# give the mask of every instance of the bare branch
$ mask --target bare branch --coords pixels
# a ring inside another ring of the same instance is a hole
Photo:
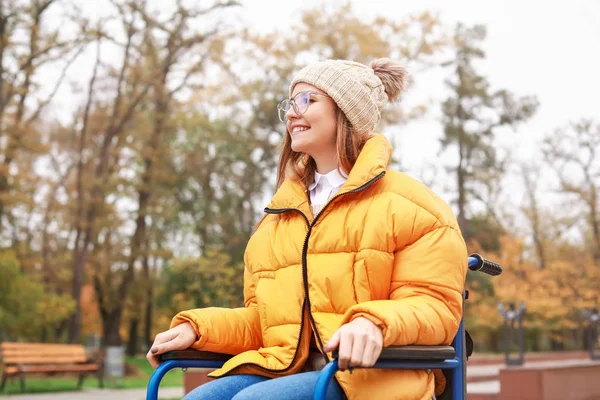
[[[42,101],[34,113],[27,119],[25,123],[28,124],[35,120],[39,115],[44,108],[50,103],[56,94],[66,75],[67,71],[73,63],[79,56],[83,52],[84,48],[82,45],[76,53],[68,60],[63,69],[60,76],[56,82],[54,87],[50,94],[46,99],[47,100]]]
[[[188,69],[184,77],[179,85],[169,92],[169,96],[172,96],[178,92],[184,87],[186,86],[188,81],[191,76],[201,71],[204,66],[204,61],[205,61],[207,57],[203,56],[198,62],[194,63],[192,67]]]

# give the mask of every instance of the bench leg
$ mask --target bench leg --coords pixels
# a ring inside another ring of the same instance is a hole
[[[80,373],[79,377],[78,382],[77,388],[80,389],[81,389],[83,381],[84,381],[85,375],[84,373]]]
[[[5,371],[4,373],[3,371],[2,379],[0,385],[0,391],[3,391],[7,380],[8,376]]]
[[[103,374],[102,369],[99,369],[97,373],[98,382],[99,384],[99,388],[104,388],[103,381]]]
[[[20,386],[21,392],[23,392],[24,393],[26,388],[25,387],[25,381],[23,372],[20,372],[19,374],[20,382]]]

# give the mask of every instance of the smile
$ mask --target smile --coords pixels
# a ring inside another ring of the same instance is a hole
[[[295,134],[296,134],[309,130],[310,128],[302,126],[297,126],[293,128],[292,133]]]

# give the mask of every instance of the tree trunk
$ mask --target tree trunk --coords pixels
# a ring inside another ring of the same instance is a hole
[[[458,124],[457,122],[458,136],[459,162],[457,168],[457,178],[458,200],[458,212],[457,221],[462,234],[465,239],[469,237],[466,214],[466,190],[465,183],[466,185],[465,174],[466,174],[465,167],[465,134],[463,125],[464,115],[461,102],[462,98],[459,96],[457,100],[457,114]],[[459,73],[459,77],[463,75]]]
[[[68,320],[62,320],[55,328],[55,335],[53,341],[61,344],[65,330],[67,328]]]
[[[139,336],[138,334],[139,318],[132,318],[130,321],[129,333],[129,337],[126,350],[127,355],[132,356],[132,357],[136,355],[138,351],[139,347]]]
[[[591,181],[590,218],[590,222],[592,230],[593,238],[593,257],[596,264],[600,266],[600,226],[599,213],[597,207],[598,202],[596,188]]]
[[[554,351],[560,351],[564,350],[564,343],[563,336],[562,332],[558,331],[554,331],[553,333],[552,331],[551,344],[551,350]]]
[[[161,83],[157,88],[157,92],[155,100],[155,115],[153,133],[148,144],[149,153],[144,160],[145,167],[142,179],[142,184],[138,194],[138,214],[136,220],[136,228],[131,242],[130,253],[127,270],[124,276],[119,289],[119,298],[123,301],[113,305],[113,311],[118,313],[118,321],[112,325],[112,329],[118,330],[122,313],[124,299],[127,297],[130,285],[133,283],[135,275],[135,262],[139,259],[146,241],[147,228],[146,221],[146,216],[151,197],[152,173],[153,161],[152,154],[158,147],[160,137],[163,132],[169,104],[169,99],[165,97],[166,93],[165,89],[166,77],[169,71],[168,69],[164,71]]]
[[[145,346],[148,348],[152,345],[153,341],[152,334],[152,324],[153,302],[153,283],[152,279],[150,275],[150,269],[149,262],[147,254],[144,258],[144,273],[147,284],[147,289],[145,301],[145,314],[144,325],[143,338]]]
[[[75,303],[75,309],[69,318],[68,339],[68,343],[78,343],[80,339],[81,317],[81,303],[80,299],[81,295],[81,290],[83,283],[84,268],[86,251],[82,249],[76,252],[73,270],[72,291],[72,297]],[[85,245],[87,248],[87,243]]]
[[[85,148],[89,115],[92,107],[94,83],[97,76],[98,67],[100,63],[99,43],[98,47],[95,64],[88,88],[88,97],[83,116],[82,126],[79,135],[77,173],[77,214],[75,247],[73,251],[73,261],[72,296],[75,303],[75,309],[69,319],[68,343],[76,343],[79,339],[81,319],[81,308],[80,297],[84,274],[84,268],[87,252],[87,248],[90,242],[92,220],[89,217],[90,213],[88,213],[87,227],[84,230],[85,222],[84,197],[83,178],[84,168],[83,155]]]
[[[119,330],[120,326],[121,316],[121,308],[119,308],[112,310],[108,313],[106,317],[103,321],[104,345],[105,347],[112,346],[122,346],[122,341]]]
[[[531,350],[534,352],[538,352],[541,350],[540,345],[540,332],[538,329],[534,329],[532,333],[532,345]]]

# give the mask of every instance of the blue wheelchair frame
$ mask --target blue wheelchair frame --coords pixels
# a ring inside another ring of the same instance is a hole
[[[453,341],[451,346],[401,346],[385,348],[378,360],[372,368],[399,369],[422,369],[426,370],[441,369],[450,371],[449,389],[444,393],[444,397],[450,395],[449,400],[466,400],[466,356],[464,316],[460,323],[458,332]],[[161,360],[164,360],[154,372],[150,379],[147,390],[147,400],[158,400],[158,391],[161,379],[170,370],[174,368],[220,368],[232,355],[211,353],[188,349],[188,350],[168,352],[162,355]],[[338,368],[337,358],[325,365],[319,376],[314,391],[313,400],[324,400],[327,388]],[[492,275],[498,275],[502,272],[500,266],[482,258],[479,254],[474,254],[468,258],[468,265],[470,270],[479,271]],[[463,300],[467,298],[464,291]]]

